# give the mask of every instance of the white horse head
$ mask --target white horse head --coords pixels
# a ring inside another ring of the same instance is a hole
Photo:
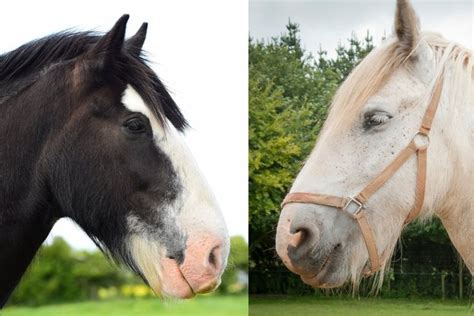
[[[439,81],[442,77],[441,95],[432,126],[427,154],[427,171],[425,195],[419,217],[426,218],[435,215],[440,217],[454,244],[464,259],[470,271],[474,273],[474,253],[472,243],[474,236],[473,189],[474,130],[473,93],[472,86],[474,74],[472,52],[435,34],[420,32],[418,18],[408,1],[398,0],[395,20],[395,36],[370,53],[354,70],[336,93],[330,112],[315,148],[293,184],[290,192],[303,192],[348,197],[356,195],[384,170],[415,137]],[[361,228],[350,214],[326,205],[292,202],[283,207],[277,231],[277,252],[287,267],[301,276],[304,282],[316,287],[337,287],[350,280],[356,285],[368,265],[369,253]],[[363,211],[372,233],[377,254],[381,261],[380,270],[384,270],[414,204],[418,169],[416,155],[412,155],[365,203]]]

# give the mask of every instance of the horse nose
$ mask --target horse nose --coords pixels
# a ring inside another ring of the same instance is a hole
[[[320,232],[317,220],[310,215],[302,214],[298,214],[292,221],[290,227],[290,231],[288,247],[288,255],[291,261],[296,265],[304,265],[302,262],[311,257],[310,254],[317,248],[320,238]]]
[[[185,258],[181,267],[181,271],[192,289],[194,293],[205,293],[210,292],[217,288],[220,283],[220,278],[224,268],[227,250],[225,251],[226,247],[225,242],[221,239],[214,236],[204,236],[188,244],[185,253]]]
[[[321,233],[320,226],[320,222],[317,214],[310,210],[301,208],[301,206],[294,204],[285,207],[281,214],[277,229],[276,244],[276,249],[278,254],[287,268],[293,272],[299,274],[308,274],[312,269],[311,265],[313,254],[317,253],[320,242],[320,237]]]

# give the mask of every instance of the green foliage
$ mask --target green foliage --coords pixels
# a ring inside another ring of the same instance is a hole
[[[243,271],[248,271],[248,244],[242,236],[232,236],[231,239],[231,244],[229,260],[230,264],[233,268],[242,270]]]
[[[326,52],[320,50],[318,60],[305,52],[298,37],[298,26],[290,22],[287,28],[287,33],[267,43],[250,39],[249,46],[249,168],[250,224],[253,227],[261,214],[269,214],[279,210],[279,204],[288,188],[314,144],[318,133],[325,119],[332,96],[340,83],[349,73],[346,69],[352,69],[372,48],[372,39],[368,35],[363,44],[351,38],[349,48],[339,47],[337,59],[331,60],[326,58]]]
[[[58,301],[71,299],[79,295],[78,289],[67,285],[74,282],[72,271],[72,266],[71,249],[64,240],[57,238],[50,247],[43,248],[38,254],[35,261],[39,263],[32,266],[28,273],[28,277],[24,279],[22,283],[14,293],[11,299],[11,303],[41,304],[46,302],[51,297]],[[40,283],[41,287],[38,286]]]
[[[331,98],[339,85],[349,72],[372,48],[372,41],[369,35],[362,44],[354,38],[350,40],[348,49],[340,47],[334,60],[327,58],[327,53],[321,50],[317,59],[303,49],[298,34],[298,25],[290,22],[287,27],[287,33],[268,42],[256,41],[250,38],[249,45],[249,206],[250,228],[250,268],[263,273],[262,279],[269,279],[276,268],[282,268],[279,261],[275,259],[274,246],[275,227],[278,219],[281,202],[311,149],[326,117]],[[283,273],[280,277],[285,279],[285,285],[289,282],[296,284],[294,276]],[[259,292],[258,288],[266,282],[251,281],[251,291]],[[251,280],[257,280],[259,276],[251,273]]]
[[[327,114],[328,108],[335,91],[352,70],[373,48],[372,39],[369,33],[361,42],[353,36],[346,44],[338,46],[335,58],[329,58],[326,52],[321,49],[315,58],[303,49],[299,37],[298,25],[289,22],[286,33],[267,42],[249,39],[249,198],[250,234],[250,293],[271,293],[302,294],[315,293],[312,289],[302,283],[297,276],[290,273],[278,260],[273,246],[281,202],[314,144]],[[382,295],[404,297],[422,295],[439,296],[441,275],[447,272],[447,296],[456,296],[456,273],[459,273],[456,253],[451,246],[447,235],[439,221],[435,220],[423,225],[410,225],[402,237],[402,246],[395,255],[396,260],[391,268],[391,282],[384,285]],[[464,290],[467,296],[469,280],[465,280]]]
[[[87,299],[96,297],[97,288],[113,285],[120,284],[124,278],[120,270],[113,266],[99,253],[75,252],[70,247],[62,238],[56,237],[51,245],[41,247],[33,262],[17,288],[10,299],[9,304],[18,304],[39,305],[49,303]]]
[[[233,294],[246,292],[247,286],[245,280],[241,280],[242,277],[247,277],[248,271],[248,245],[244,238],[240,236],[232,236],[231,239],[231,244],[230,253],[228,261],[228,265],[222,277],[222,282],[219,288],[219,293],[231,293]]]

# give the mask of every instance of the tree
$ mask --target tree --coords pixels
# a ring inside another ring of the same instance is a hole
[[[219,289],[220,293],[241,293],[245,291],[247,284],[238,278],[241,276],[247,275],[248,271],[248,244],[242,236],[232,236],[231,239],[230,251],[227,268],[222,277],[222,283]]]
[[[11,304],[23,303],[24,304],[43,304],[53,301],[57,302],[71,300],[81,295],[79,288],[71,286],[75,281],[72,271],[73,262],[72,251],[68,244],[62,238],[55,238],[52,244],[49,246],[41,248],[22,281],[15,291],[10,301]]]
[[[9,300],[9,304],[42,305],[48,303],[52,303],[82,300],[96,297],[98,288],[122,284],[126,278],[126,274],[122,271],[113,265],[99,252],[94,252],[74,251],[61,237],[56,237],[50,245],[43,245],[40,249],[25,275]]]
[[[255,292],[259,286],[263,286],[272,278],[271,271],[281,267],[280,260],[275,260],[274,243],[275,229],[279,214],[280,204],[295,176],[312,147],[326,115],[330,95],[326,92],[336,89],[337,84],[324,79],[313,57],[305,52],[298,36],[298,25],[290,22],[287,27],[287,33],[268,42],[250,40],[249,45],[249,197],[250,239],[250,264],[251,292]]]

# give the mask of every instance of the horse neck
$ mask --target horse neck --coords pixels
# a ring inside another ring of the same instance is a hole
[[[474,203],[466,204],[465,208],[459,207],[453,209],[440,211],[437,215],[439,216],[453,244],[463,259],[470,272],[474,275],[474,253],[472,247],[472,242],[474,239]]]
[[[451,240],[466,264],[470,272],[474,274],[474,253],[472,250],[472,242],[474,238],[474,119],[474,72],[470,69],[466,69],[473,74],[470,82],[464,83],[460,83],[467,98],[462,102],[447,102],[443,105],[451,109],[443,113],[451,113],[452,117],[448,117],[444,130],[447,135],[446,139],[452,147],[448,148],[449,155],[456,157],[454,166],[449,172],[453,177],[447,194],[436,213],[441,220],[448,233]],[[454,85],[447,86],[447,94],[454,93],[448,89],[457,89]],[[451,110],[455,107],[459,107],[455,111]],[[448,72],[454,70],[448,68]],[[443,171],[440,167],[439,172]]]
[[[50,231],[56,219],[55,212],[55,203],[49,193],[47,182],[42,175],[40,163],[46,143],[53,132],[57,130],[64,119],[62,114],[57,114],[61,100],[54,100],[57,96],[53,95],[60,93],[60,83],[55,89],[47,88],[47,83],[40,80],[20,94],[10,98],[0,104],[0,285],[0,307],[4,304],[30,263],[35,254]],[[50,92],[52,95],[41,95]]]
[[[34,218],[30,218],[23,220],[9,220],[5,221],[0,217],[0,308],[4,305],[21,278],[39,248],[49,233],[54,223],[53,221],[43,216],[37,216]]]

